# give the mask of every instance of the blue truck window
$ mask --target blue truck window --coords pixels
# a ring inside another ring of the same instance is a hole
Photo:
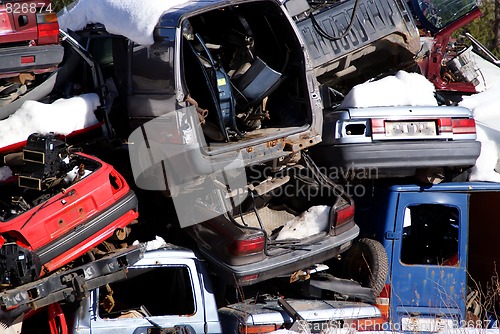
[[[458,259],[459,212],[457,208],[438,204],[423,204],[406,207],[405,213],[401,254],[401,261],[405,264],[416,265],[414,264],[429,265],[446,265],[450,266],[457,265]]]
[[[191,315],[195,313],[194,296],[189,271],[187,267],[179,266],[155,268],[130,268],[128,278],[111,284],[105,287],[101,287],[99,291],[99,316],[106,319],[173,315]],[[159,284],[151,284],[156,281]]]

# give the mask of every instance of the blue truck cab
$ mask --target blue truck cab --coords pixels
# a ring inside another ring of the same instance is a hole
[[[406,184],[402,185],[386,184],[367,187],[364,195],[357,198],[356,222],[360,225],[362,236],[380,241],[387,252],[389,264],[389,272],[385,288],[380,297],[389,307],[388,319],[391,329],[406,331],[436,331],[443,328],[468,326],[469,319],[466,308],[466,300],[470,291],[485,288],[494,273],[494,264],[499,256],[494,247],[500,240],[497,223],[500,198],[500,183],[470,182],[462,183],[454,182],[434,185],[424,185]]]

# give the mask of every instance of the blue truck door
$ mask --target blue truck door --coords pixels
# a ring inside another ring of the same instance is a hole
[[[467,211],[468,195],[463,193],[401,192],[398,204],[395,231],[386,231],[386,238],[394,241],[392,261],[392,274],[389,279],[391,284],[391,315],[394,326],[402,326],[401,330],[420,331],[435,331],[440,327],[460,324],[464,320],[465,314],[467,251]]]

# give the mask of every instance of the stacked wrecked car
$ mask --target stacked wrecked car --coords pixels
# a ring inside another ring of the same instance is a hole
[[[327,315],[342,308],[365,319],[387,320],[386,284],[389,263],[383,245],[356,225],[355,194],[346,191],[346,180],[371,179],[365,172],[376,168],[375,178],[412,177],[422,172],[427,181],[437,166],[443,178],[460,175],[474,165],[480,152],[473,113],[453,102],[458,93],[473,93],[476,78],[471,76],[460,52],[451,57],[431,41],[447,44],[457,24],[454,17],[434,22],[418,1],[349,1],[327,4],[290,0],[283,5],[274,1],[182,1],[157,10],[151,35],[134,34],[104,17],[80,24],[90,2],[81,1],[69,7],[61,17],[64,57],[34,87],[0,108],[11,119],[32,100],[56,107],[76,97],[84,100],[92,117],[66,133],[37,131],[1,151],[10,174],[1,182],[0,279],[4,290],[2,317],[10,320],[9,311],[29,305],[46,309],[28,314],[23,332],[30,332],[38,321],[64,319],[65,330],[99,332],[120,324],[122,317],[140,318],[127,325],[141,331],[176,326],[172,315],[192,316],[193,325],[181,331],[193,330],[198,308],[215,308],[213,331],[246,331],[245,320],[279,307],[289,316],[270,323],[262,322],[259,333],[289,327],[302,317],[290,305],[301,308],[301,298],[318,300],[303,307],[312,312],[324,308]],[[153,268],[178,288],[176,298],[193,307],[162,314],[156,301],[141,295],[142,275],[154,281]],[[135,248],[145,258],[132,266],[137,258],[119,261],[119,275],[97,270],[103,279],[84,274],[98,260],[111,268],[113,253],[122,254],[136,238],[142,242],[160,233],[173,244],[161,244],[160,250],[149,252]],[[408,87],[421,94],[416,100],[388,92],[389,98],[371,103],[365,92],[396,78],[411,83]],[[58,297],[51,299],[40,293],[52,278],[64,278],[64,285],[51,285]],[[415,20],[432,25],[428,40],[421,39]],[[470,20],[477,14],[472,2],[458,16]],[[170,271],[164,267],[184,267],[169,258],[190,262],[187,270]],[[282,294],[300,299],[294,304],[275,298]],[[195,286],[195,297],[182,297],[187,286]],[[21,304],[6,304],[17,293],[23,296]],[[127,278],[136,283],[137,295],[129,291]],[[253,296],[254,309],[239,301]],[[204,305],[195,305],[203,296],[208,296]],[[422,91],[410,85],[422,81]],[[70,118],[77,114],[68,107]]]

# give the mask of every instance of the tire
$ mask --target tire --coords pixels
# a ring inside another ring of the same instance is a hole
[[[342,266],[341,268],[343,277],[352,279],[359,282],[364,287],[368,287],[372,289],[375,297],[379,296],[385,285],[388,274],[388,256],[382,244],[378,241],[366,238],[361,238],[353,243],[353,244],[347,251],[343,253]]]

